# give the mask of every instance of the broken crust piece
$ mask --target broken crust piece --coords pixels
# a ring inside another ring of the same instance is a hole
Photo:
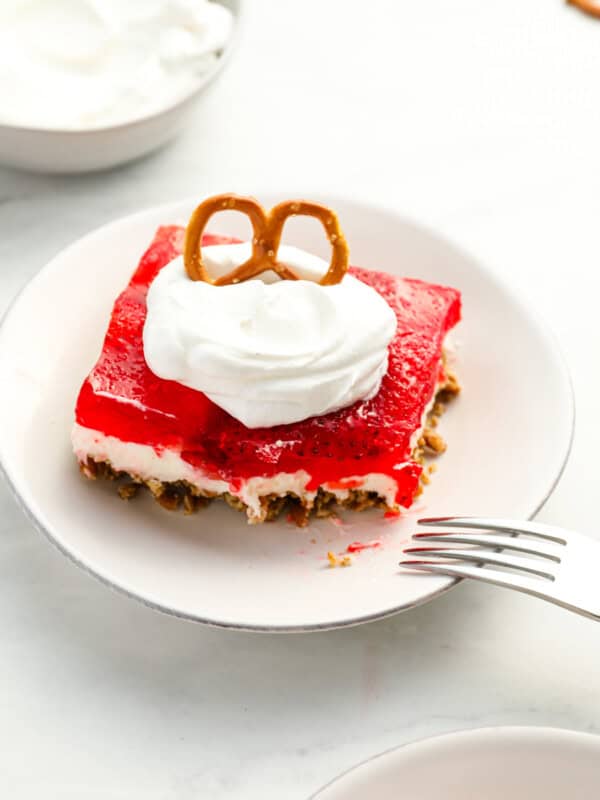
[[[457,290],[353,267],[350,273],[378,291],[395,311],[398,326],[389,348],[389,368],[376,397],[323,416],[271,428],[249,429],[211,402],[203,393],[154,376],[145,363],[142,338],[148,287],[161,268],[181,253],[184,229],[172,226],[160,228],[127,287],[115,303],[100,358],[80,390],[72,441],[83,474],[89,478],[119,478],[119,494],[128,499],[145,485],[163,507],[172,510],[182,507],[189,514],[217,497],[247,514],[250,523],[270,521],[285,511],[300,526],[311,516],[330,516],[337,506],[359,511],[373,506],[393,512],[410,505],[419,491],[425,452],[441,452],[445,447],[435,428],[443,402],[459,391],[455,378],[444,368],[442,347],[446,334],[460,319],[460,296]],[[203,244],[224,243],[233,240],[205,235]]]

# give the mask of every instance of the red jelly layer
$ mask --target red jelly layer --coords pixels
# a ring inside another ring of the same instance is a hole
[[[323,483],[376,472],[392,476],[398,483],[397,503],[410,506],[422,468],[411,459],[410,439],[414,431],[420,427],[423,412],[432,397],[440,375],[440,360],[444,336],[460,319],[460,293],[453,289],[354,267],[350,273],[379,292],[395,312],[398,322],[396,335],[389,347],[389,369],[375,398],[335,412],[293,424],[250,430],[199,392],[155,376],[145,363],[142,339],[148,287],[161,268],[182,252],[184,228],[172,226],[160,228],[125,290],[116,301],[99,360],[81,388],[76,407],[77,423],[127,442],[149,445],[158,450],[175,447],[186,461],[206,471],[210,476],[228,481],[234,491],[249,477],[304,470],[312,476],[307,488],[313,490]],[[233,241],[228,238],[204,235],[204,245]]]

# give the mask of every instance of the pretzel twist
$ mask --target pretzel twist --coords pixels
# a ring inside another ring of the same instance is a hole
[[[600,18],[600,3],[593,0],[567,0],[567,4],[573,5],[581,11],[593,17]]]
[[[284,225],[289,217],[299,215],[312,216],[321,222],[332,248],[329,269],[319,281],[320,285],[334,285],[342,280],[348,268],[348,247],[335,213],[323,205],[302,200],[281,202],[268,212],[254,199],[230,194],[221,194],[206,199],[193,212],[186,230],[183,255],[187,274],[194,281],[201,280],[216,286],[235,284],[255,277],[270,269],[283,279],[298,280],[299,276],[294,270],[278,260],[278,252]],[[209,220],[216,212],[234,209],[247,215],[253,228],[252,253],[249,259],[227,274],[215,279],[210,276],[202,259],[202,236]]]

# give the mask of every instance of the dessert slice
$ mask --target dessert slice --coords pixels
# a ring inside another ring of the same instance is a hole
[[[428,414],[440,412],[435,402],[457,392],[457,383],[444,367],[443,346],[446,334],[460,319],[460,294],[454,289],[360,268],[350,268],[349,275],[376,291],[395,314],[395,332],[390,343],[386,371],[374,396],[342,408],[290,423],[250,428],[196,389],[178,381],[159,377],[148,366],[144,345],[148,290],[157,276],[183,252],[185,229],[175,226],[160,227],[124,292],[116,300],[100,357],[79,392],[72,442],[82,473],[89,478],[103,477],[120,478],[120,494],[127,498],[145,485],[168,510],[182,506],[188,513],[206,504],[212,498],[221,498],[235,508],[246,511],[250,523],[273,519],[286,507],[300,525],[313,513],[324,517],[339,505],[358,510],[374,505],[392,512],[410,506],[420,487],[422,448],[443,449],[442,439],[426,429]],[[202,248],[236,241],[206,234],[202,238]],[[221,293],[234,286],[212,289]]]

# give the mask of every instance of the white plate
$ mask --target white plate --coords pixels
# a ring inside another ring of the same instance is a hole
[[[430,485],[411,512],[398,522],[384,521],[380,511],[345,517],[352,522],[347,529],[322,520],[301,531],[285,522],[248,528],[243,517],[219,502],[192,517],[166,512],[147,497],[124,505],[110,484],[82,480],[70,451],[69,436],[78,388],[99,353],[113,301],[125,284],[159,224],[186,221],[195,202],[185,202],[145,211],[103,227],[60,253],[25,289],[10,310],[0,331],[0,374],[7,391],[0,393],[0,461],[13,489],[35,524],[68,556],[107,583],[165,612],[216,625],[262,630],[308,630],[349,625],[380,618],[431,599],[453,585],[453,579],[401,572],[397,564],[418,515],[463,513],[531,517],[552,491],[567,457],[573,425],[572,395],[567,371],[551,336],[514,295],[472,258],[439,237],[398,217],[394,212],[331,197],[318,198],[337,209],[356,264],[452,285],[464,292],[464,320],[457,332],[457,368],[465,392],[442,420],[441,429],[449,444]],[[366,541],[381,537],[382,547],[357,554],[350,569],[327,569],[326,551],[342,551],[352,540]],[[296,219],[287,237],[310,250],[326,255],[326,247],[316,221]],[[231,213],[214,218],[213,231],[245,236],[240,217]],[[266,206],[287,196],[260,195]]]
[[[539,727],[505,728],[500,727],[469,731],[442,736],[411,744],[369,760],[341,776],[315,795],[313,800],[363,800],[370,797],[379,800],[397,800],[401,797],[413,800],[571,800],[596,800],[600,795],[600,737],[566,730]]]

